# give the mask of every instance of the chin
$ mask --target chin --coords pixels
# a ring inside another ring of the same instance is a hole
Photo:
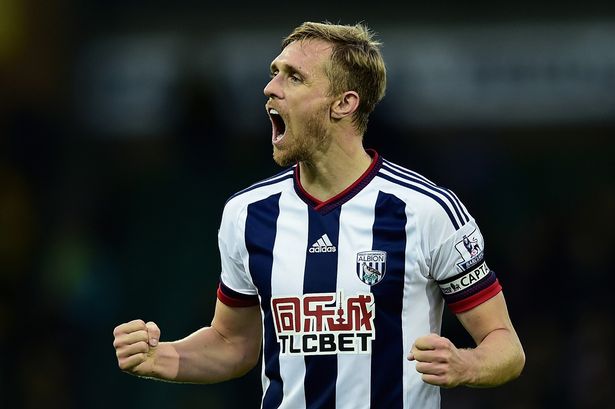
[[[276,163],[277,164],[282,167],[288,167],[307,159],[308,155],[302,154],[296,150],[293,149],[289,150],[283,150],[279,149],[274,146],[273,151],[273,158]]]
[[[282,167],[286,167],[290,166],[296,162],[291,161],[290,158],[281,151],[274,147],[273,152],[273,159],[277,165],[281,166]]]

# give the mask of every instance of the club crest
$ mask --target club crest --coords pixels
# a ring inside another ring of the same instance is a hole
[[[371,286],[380,282],[384,277],[386,270],[386,262],[387,254],[385,251],[373,250],[371,251],[365,251],[357,253],[356,266],[357,275],[362,282]]]

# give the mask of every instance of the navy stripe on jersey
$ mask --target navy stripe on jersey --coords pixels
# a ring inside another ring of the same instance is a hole
[[[393,163],[386,160],[384,160],[384,163],[404,174],[408,175],[421,180],[426,183],[433,186],[435,188],[445,191],[450,195],[457,205],[461,212],[465,217],[467,222],[469,220],[469,216],[458,198],[454,192],[449,189],[439,186],[422,175]]]
[[[320,214],[309,206],[309,216],[308,244],[303,288],[304,294],[313,293],[335,293],[337,288],[337,252],[325,253],[309,253],[309,246],[318,241],[326,233],[333,245],[338,246],[340,209],[339,207],[325,214]],[[306,369],[304,383],[306,402],[306,409],[336,409],[337,354],[330,355],[313,355],[304,357]]]
[[[261,187],[271,185],[293,177],[293,168],[289,168],[271,177],[259,182],[252,185],[234,194],[227,200],[227,202],[232,199],[240,195]]]
[[[406,181],[410,183],[415,183],[440,194],[446,198],[451,205],[462,225],[469,221],[469,217],[463,210],[459,202],[447,189],[441,188],[430,182],[426,182],[398,169],[397,170],[387,164],[383,164],[383,168]]]
[[[371,383],[371,408],[399,409],[403,408],[403,366],[405,361],[402,328],[402,318],[405,266],[406,234],[406,222],[405,203],[393,195],[380,192],[377,198],[373,228],[373,242],[372,249],[386,251],[387,255],[385,276],[381,281],[371,287],[376,308],[376,314],[374,319],[376,336],[372,346]]]
[[[450,189],[442,188],[442,189],[446,190],[457,204],[457,205],[463,214],[467,219],[466,221],[469,221],[470,218],[464,207],[461,203],[456,194],[452,191]]]
[[[434,199],[444,210],[449,217],[450,220],[456,230],[460,230],[460,225],[453,214],[450,208],[440,197],[433,193],[427,190],[417,186],[400,180],[393,177],[380,172],[377,176],[394,183],[408,188],[416,191]]]
[[[263,397],[263,409],[277,408],[283,399],[283,383],[280,375],[279,352],[279,346],[276,337],[271,309],[271,278],[273,262],[273,250],[276,234],[276,224],[279,213],[279,199],[282,194],[278,193],[260,201],[248,205],[245,232],[245,240],[249,258],[249,268],[252,279],[259,292],[264,322],[263,347],[264,351],[265,375],[271,381]]]

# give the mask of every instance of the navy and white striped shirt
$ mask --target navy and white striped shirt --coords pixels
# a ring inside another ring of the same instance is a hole
[[[301,188],[297,166],[250,187],[231,197],[225,206],[219,233],[222,270],[218,298],[227,305],[239,307],[260,304],[263,320],[263,408],[311,409],[412,408],[438,408],[440,404],[439,388],[422,382],[414,363],[406,359],[416,338],[433,332],[440,333],[444,301],[455,313],[466,311],[495,296],[502,289],[495,275],[485,264],[483,238],[474,220],[453,192],[438,186],[416,173],[384,160],[371,150],[372,165],[352,186],[326,202],[317,201]]]

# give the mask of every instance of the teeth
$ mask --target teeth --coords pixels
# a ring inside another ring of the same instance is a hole
[[[272,108],[272,109],[269,110],[270,115],[271,114],[274,114],[279,115],[278,111]]]

